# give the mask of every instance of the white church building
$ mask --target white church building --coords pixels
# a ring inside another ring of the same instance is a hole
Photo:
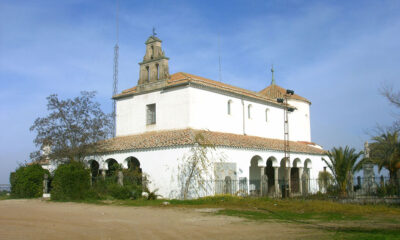
[[[258,92],[251,91],[202,77],[182,72],[169,74],[168,60],[161,46],[162,41],[154,35],[146,40],[146,52],[140,66],[139,80],[135,86],[112,97],[116,102],[116,137],[105,141],[102,150],[86,159],[88,166],[96,166],[105,172],[111,164],[117,162],[125,168],[135,165],[148,176],[150,183],[150,190],[158,189],[157,193],[166,198],[181,198],[181,187],[177,178],[182,161],[196,143],[195,138],[196,134],[201,134],[205,140],[215,146],[214,154],[209,156],[213,169],[208,177],[210,181],[228,181],[233,184],[232,193],[240,191],[249,194],[265,190],[269,196],[280,196],[284,178],[293,194],[301,194],[306,188],[311,190],[307,183],[307,179],[316,179],[325,166],[322,160],[325,152],[321,147],[311,141],[310,112],[311,101],[296,94],[290,96],[287,103],[295,110],[288,113],[290,158],[285,169],[284,113],[285,105],[276,101],[284,96],[287,90],[277,86],[273,77],[270,85]],[[210,191],[201,195],[206,195],[222,193],[226,190],[215,187]],[[263,185],[261,179],[267,182],[267,186]]]

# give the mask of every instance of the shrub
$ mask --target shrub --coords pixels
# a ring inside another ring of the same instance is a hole
[[[126,186],[121,186],[117,184],[112,184],[107,187],[108,189],[109,194],[114,198],[117,199],[129,199],[131,196],[132,195],[130,189]]]
[[[10,174],[11,192],[12,197],[19,198],[34,198],[41,197],[43,193],[43,187],[44,173],[49,175],[49,171],[44,169],[38,164],[31,164],[33,165],[21,166],[14,172]]]
[[[83,163],[72,161],[72,162],[58,166],[54,174],[54,178],[52,182],[51,199],[54,200],[81,200],[86,198],[93,197],[93,193],[90,190],[90,170],[86,169]]]

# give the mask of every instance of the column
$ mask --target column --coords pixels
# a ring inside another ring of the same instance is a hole
[[[46,174],[44,174],[43,187],[43,194],[47,194],[48,192],[48,175]]]
[[[288,193],[287,196],[288,197],[292,196],[291,195],[291,179],[290,175],[291,171],[291,167],[288,167],[286,168],[287,174],[286,178],[287,176],[286,183],[288,188],[286,189],[288,190],[287,193]]]
[[[101,171],[103,179],[105,179],[106,175],[106,171],[107,170],[103,169]]]
[[[118,171],[118,184],[121,186],[123,186],[123,173],[120,169],[120,171]]]
[[[263,182],[265,173],[265,167],[260,167],[261,172],[260,177],[260,196],[264,196],[265,195],[264,190],[265,186],[264,185],[264,180]]]
[[[298,170],[299,180],[298,178],[299,184],[299,193],[302,194],[302,184],[303,186],[302,181],[303,168],[301,167],[299,167]]]
[[[91,188],[93,184],[93,176],[91,171],[90,173],[90,184]]]
[[[274,167],[274,178],[275,194],[277,198],[279,195],[279,169],[278,167]]]

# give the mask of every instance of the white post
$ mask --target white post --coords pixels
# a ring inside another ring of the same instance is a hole
[[[299,176],[298,174],[299,180],[298,178],[299,184],[299,193],[302,194],[302,177],[301,177],[303,173],[303,168],[301,167],[298,168],[298,172]]]
[[[274,167],[274,184],[276,197],[280,196],[279,195],[279,169],[278,167]]]

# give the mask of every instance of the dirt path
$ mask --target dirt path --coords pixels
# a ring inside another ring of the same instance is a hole
[[[300,225],[270,222],[261,222],[247,221],[239,218],[223,216],[217,216],[207,213],[203,213],[192,209],[145,207],[134,207],[102,206],[89,204],[67,203],[57,203],[38,200],[2,200],[0,204],[0,238],[9,240],[18,239],[83,239],[87,240],[94,239],[98,240],[119,239],[322,239],[326,233],[311,229],[304,228]]]

